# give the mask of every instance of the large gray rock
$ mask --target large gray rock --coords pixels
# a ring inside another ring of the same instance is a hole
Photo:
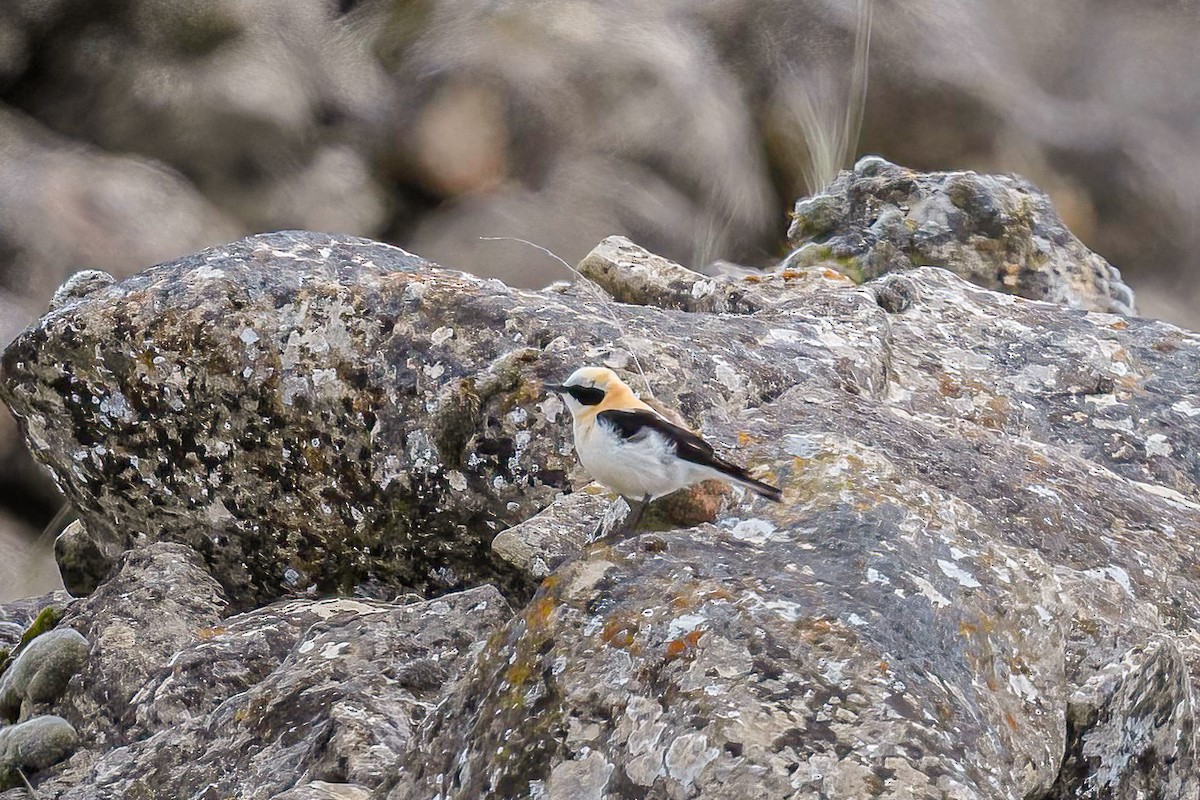
[[[131,737],[132,700],[150,677],[167,668],[173,657],[186,646],[200,640],[221,618],[227,604],[217,583],[208,575],[196,554],[184,545],[160,542],[129,551],[122,558],[114,575],[89,597],[72,605],[62,624],[79,631],[91,646],[80,674],[74,678],[64,696],[54,710],[74,724],[90,748],[100,750],[125,742]]]
[[[982,290],[943,270],[923,267],[860,286],[823,267],[694,280],[623,243],[595,278],[622,291],[629,305],[603,304],[593,286],[526,292],[435,268],[399,250],[352,239],[293,233],[258,237],[152,270],[55,310],[5,352],[5,395],[88,524],[192,543],[241,605],[308,585],[382,591],[439,589],[504,573],[484,551],[496,528],[517,523],[505,547],[527,576],[547,574],[534,601],[485,644],[466,677],[415,727],[363,700],[369,732],[332,712],[318,723],[300,698],[340,655],[381,632],[364,611],[346,629],[325,620],[266,678],[273,656],[239,648],[255,635],[254,611],[222,629],[215,603],[202,603],[192,629],[211,628],[211,640],[143,672],[124,730],[149,737],[96,757],[94,773],[66,770],[89,791],[128,791],[138,779],[185,793],[214,779],[200,764],[220,764],[222,792],[266,797],[321,781],[362,785],[397,798],[503,796],[594,797],[857,796],[1045,797],[1097,790],[1130,797],[1149,784],[1197,797],[1194,692],[1200,659],[1194,622],[1200,615],[1191,533],[1199,528],[1200,337],[1165,324],[1035,302]],[[786,493],[782,506],[732,494],[715,521],[582,548],[579,519],[556,541],[554,515],[599,513],[587,499],[533,513],[587,480],[575,466],[562,404],[539,387],[582,363],[609,363],[642,389],[630,353],[635,350],[658,399]],[[284,728],[329,725],[334,732],[311,762],[292,754]],[[449,685],[449,678],[421,667],[390,680]],[[306,623],[281,604],[281,640]],[[685,309],[696,285],[716,312]],[[370,752],[379,743],[392,763],[386,770]],[[234,731],[230,743],[206,739],[211,730]],[[191,648],[182,635],[161,652]]]
[[[296,800],[359,800],[370,796],[407,752],[415,733],[428,713],[458,688],[458,678],[488,637],[512,612],[495,588],[485,586],[431,601],[403,604],[342,600],[297,600],[261,609],[205,631],[198,642],[182,648],[169,665],[133,703],[143,739],[105,753],[99,747],[86,771],[79,764],[39,785],[39,791],[56,798],[103,800],[131,797],[195,797],[207,792],[253,800],[282,796]]]
[[[795,249],[785,262],[793,266],[828,262],[860,281],[918,266],[942,266],[981,286],[1026,297],[1100,311],[1130,314],[1134,311],[1133,293],[1121,280],[1119,271],[1087,248],[1062,224],[1044,193],[1021,179],[964,172],[921,174],[876,157],[861,158],[852,171],[842,171],[829,187],[796,203],[788,236]]]
[[[4,397],[23,419],[35,451],[51,466],[91,534],[126,537],[138,534],[187,543],[201,553],[237,605],[311,586],[378,593],[406,587],[440,592],[488,578],[520,590],[520,583],[487,548],[496,531],[531,515],[572,482],[575,465],[559,399],[543,396],[539,385],[603,354],[613,364],[627,364],[629,349],[660,329],[674,331],[661,351],[659,372],[686,369],[699,377],[696,386],[677,385],[666,400],[690,413],[770,395],[790,382],[786,342],[760,342],[768,329],[749,317],[731,319],[726,329],[741,341],[691,342],[690,320],[647,309],[647,321],[629,327],[629,341],[611,345],[617,327],[604,307],[565,296],[524,292],[432,266],[400,250],[359,240],[307,234],[272,234],[212,250],[96,291],[52,313],[6,350]],[[746,372],[736,361],[749,352],[778,355],[777,364]],[[863,294],[854,314],[880,317],[877,305]],[[804,290],[845,281],[832,273],[833,279],[816,277]],[[879,336],[878,324],[866,320],[861,336]],[[878,364],[867,382],[883,380]],[[831,357],[817,372],[837,369]]]

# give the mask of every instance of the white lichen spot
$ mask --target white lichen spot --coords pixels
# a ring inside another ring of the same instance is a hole
[[[1085,571],[1086,576],[1098,578],[1110,578],[1116,582],[1131,598],[1135,596],[1128,573],[1121,567],[1114,564],[1104,568],[1098,568]]]
[[[870,583],[878,583],[882,585],[886,585],[891,583],[889,578],[873,568],[868,568],[866,572],[867,581]]]
[[[715,290],[715,282],[711,280],[698,280],[692,285],[691,292],[692,298],[699,299],[712,295]]]
[[[719,750],[715,747],[710,747],[708,739],[703,733],[687,733],[675,739],[667,750],[664,763],[671,778],[686,786],[692,786],[705,767],[719,756]]]
[[[118,391],[113,391],[110,395],[99,401],[99,412],[115,419],[119,419],[126,422],[130,422],[134,420],[135,416],[123,394]]]
[[[677,617],[669,622],[667,636],[672,639],[680,638],[686,634],[705,626],[708,622],[707,617],[696,614],[685,614]]]
[[[757,518],[738,520],[730,529],[730,534],[735,538],[741,541],[753,544],[764,544],[772,540],[777,531],[776,526],[768,520]]]
[[[1041,497],[1052,500],[1061,500],[1057,492],[1050,488],[1039,484],[1033,484],[1026,487],[1027,490]]]
[[[555,422],[565,407],[563,403],[557,394],[552,394],[544,401],[536,406],[549,422]]]
[[[431,342],[434,346],[443,344],[455,336],[455,331],[451,328],[447,326],[442,326],[435,330],[431,336]]]
[[[1022,674],[1018,673],[1010,673],[1008,681],[1009,686],[1012,691],[1027,701],[1032,701],[1038,697],[1038,693],[1036,688],[1029,678]]]
[[[244,328],[238,337],[244,344],[251,345],[261,340],[259,336],[252,328]]]
[[[939,559],[937,563],[942,572],[947,576],[955,580],[962,586],[968,588],[979,588],[981,585],[970,572],[966,571],[953,562]]]
[[[1148,457],[1159,456],[1170,456],[1173,452],[1173,448],[1167,440],[1166,436],[1160,433],[1156,433],[1147,437],[1145,444],[1146,453]]]
[[[466,478],[461,472],[455,470],[448,473],[448,481],[452,489],[459,492],[463,492],[466,491],[468,486]]]
[[[1172,410],[1180,413],[1190,418],[1200,415],[1200,406],[1196,406],[1189,399],[1184,399],[1176,402],[1171,406]]]
[[[1091,423],[1095,428],[1103,430],[1114,430],[1124,432],[1132,432],[1134,428],[1133,420],[1128,417],[1114,420],[1099,418],[1094,418]]]
[[[1044,624],[1048,624],[1053,618],[1051,614],[1047,609],[1040,605],[1035,605],[1034,609],[1038,615],[1040,621]]]
[[[763,340],[765,344],[771,344],[775,343],[786,344],[793,344],[805,341],[807,337],[795,330],[782,328],[773,328],[768,330],[767,334]]]
[[[922,595],[928,599],[935,608],[947,607],[951,604],[949,600],[936,589],[930,582],[919,576],[913,576],[913,580]]]
[[[349,642],[339,642],[335,643],[331,642],[323,646],[320,656],[326,660],[330,660],[342,656],[350,646]]]
[[[315,642],[312,640],[307,640],[300,644],[297,649],[299,653],[304,654],[309,652],[313,650],[315,646]]]
[[[717,380],[728,389],[735,392],[743,389],[743,382],[740,375],[722,358],[714,355],[713,360],[716,365],[715,371]]]
[[[794,457],[810,459],[817,455],[822,449],[823,437],[818,435],[800,434],[790,434],[785,436],[783,440],[785,452]]]

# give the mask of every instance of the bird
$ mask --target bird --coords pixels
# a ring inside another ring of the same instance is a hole
[[[751,477],[744,468],[718,455],[712,446],[697,434],[673,422],[638,398],[631,388],[611,369],[600,367],[582,367],[573,372],[563,384],[545,384],[545,390],[560,394],[572,415],[574,444],[579,461],[593,479],[624,497],[633,511],[619,532],[633,531],[651,501],[693,484],[714,478],[742,486],[772,502],[782,502],[782,490]]]

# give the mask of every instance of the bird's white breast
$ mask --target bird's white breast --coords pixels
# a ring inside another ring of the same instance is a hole
[[[615,429],[601,422],[592,420],[575,426],[574,433],[576,450],[581,463],[593,479],[628,498],[636,500],[646,496],[659,497],[697,481],[692,465],[677,458],[671,445],[660,435],[652,431],[635,441],[627,440],[617,434]]]

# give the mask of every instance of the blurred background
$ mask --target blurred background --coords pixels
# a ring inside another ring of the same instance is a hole
[[[479,241],[489,235],[527,238],[574,262],[613,232],[697,269],[719,260],[762,266],[782,257],[788,208],[858,154],[875,153],[912,168],[1018,172],[1048,191],[1071,230],[1124,272],[1144,314],[1198,329],[1200,309],[1200,3],[1180,0],[875,0],[868,58],[863,46],[864,0],[0,0],[0,345],[38,317],[56,286],[77,269],[100,268],[119,276],[257,231],[304,228],[384,239],[443,264],[530,287],[569,277],[559,264],[517,243]],[[10,416],[0,408],[0,600],[45,590],[55,577],[43,528],[61,505],[54,489],[25,452]],[[851,99],[863,74],[869,75],[861,105]]]

